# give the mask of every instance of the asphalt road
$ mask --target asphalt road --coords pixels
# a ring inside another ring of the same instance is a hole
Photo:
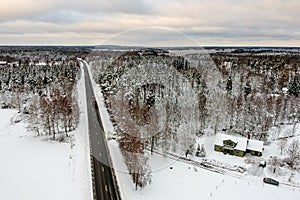
[[[106,142],[105,135],[103,127],[101,118],[98,110],[98,106],[95,100],[94,92],[92,86],[91,80],[87,68],[87,64],[83,61],[79,60],[83,63],[84,75],[85,73],[86,98],[87,104],[88,122],[88,126],[90,142],[90,149],[92,162],[94,182],[94,196],[96,200],[120,200],[120,194],[118,188],[117,182],[114,175],[114,170],[111,166],[110,157]]]

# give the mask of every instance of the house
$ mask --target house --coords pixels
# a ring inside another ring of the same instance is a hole
[[[249,140],[247,147],[246,152],[252,154],[250,155],[258,156],[262,156],[263,146],[263,141],[256,140],[250,139]]]
[[[7,63],[7,61],[0,61],[0,65],[6,65]]]
[[[262,141],[240,137],[236,137],[231,135],[224,134],[221,134],[217,135],[215,144],[214,149],[216,151],[222,152],[226,154],[234,155],[242,157],[247,153],[251,153],[249,154],[257,156],[262,156],[263,145],[263,141]]]

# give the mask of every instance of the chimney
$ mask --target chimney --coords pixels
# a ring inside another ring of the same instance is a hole
[[[247,146],[248,146],[249,141],[251,137],[250,134],[251,133],[248,133],[247,138]]]

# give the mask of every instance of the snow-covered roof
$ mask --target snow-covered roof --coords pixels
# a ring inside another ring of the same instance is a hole
[[[237,143],[237,144],[234,149],[239,150],[246,151],[247,145],[247,138],[237,137],[231,135],[223,134],[219,134],[217,137],[215,144],[219,146],[223,146],[223,141],[226,140],[230,140],[236,143]]]
[[[283,87],[282,90],[283,93],[287,93],[288,92],[288,88],[287,87]]]
[[[262,141],[251,139],[250,138],[248,144],[247,141],[248,139],[245,137],[238,137],[230,135],[224,134],[218,134],[216,138],[216,140],[215,145],[222,146],[223,146],[223,141],[228,140],[230,140],[236,143],[238,143],[237,144],[234,149],[239,150],[246,151],[246,149],[252,150],[255,151],[262,152],[263,146],[263,141]]]
[[[263,141],[256,140],[250,139],[248,143],[247,149],[255,151],[262,152],[263,146]]]
[[[39,66],[44,66],[48,65],[44,62],[40,62],[35,65]]]
[[[238,137],[239,139],[237,140],[239,140],[236,147],[234,148],[237,150],[239,150],[246,151],[247,147],[247,138],[242,138]]]

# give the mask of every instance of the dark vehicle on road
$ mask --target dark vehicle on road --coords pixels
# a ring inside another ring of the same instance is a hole
[[[259,167],[263,167],[262,168],[266,167],[266,161],[262,161],[259,163]]]
[[[279,182],[271,178],[269,178],[265,177],[263,180],[264,183],[270,184],[278,186],[279,184]]]

